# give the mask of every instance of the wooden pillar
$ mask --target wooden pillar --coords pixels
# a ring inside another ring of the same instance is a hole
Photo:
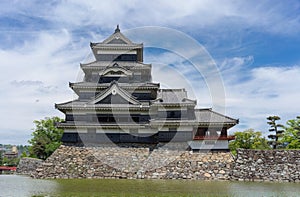
[[[221,136],[227,137],[227,128],[225,127],[223,127],[221,131]]]
[[[205,128],[200,128],[198,127],[197,129],[196,136],[205,136],[205,133],[207,129]]]

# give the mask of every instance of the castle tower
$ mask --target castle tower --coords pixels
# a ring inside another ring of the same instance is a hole
[[[65,122],[58,123],[58,127],[64,129],[62,141],[66,144],[83,145],[111,143],[117,144],[124,143],[134,143],[153,144],[173,142],[181,142],[186,143],[192,149],[198,150],[203,149],[228,150],[228,140],[235,139],[231,136],[227,136],[227,130],[238,123],[238,120],[223,115],[208,109],[196,109],[196,100],[189,99],[185,89],[160,89],[160,83],[152,83],[151,71],[152,65],[143,63],[143,44],[134,43],[123,35],[117,25],[114,33],[102,42],[89,44],[96,60],[89,63],[80,65],[85,75],[84,81],[76,83],[69,83],[70,88],[78,95],[78,99],[69,102],[58,104],[54,104],[56,108],[65,114]]]

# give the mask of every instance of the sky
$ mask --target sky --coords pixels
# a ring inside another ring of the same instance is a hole
[[[118,23],[124,34],[132,29],[151,26],[165,28],[180,32],[200,44],[205,50],[215,65],[221,77],[224,90],[225,109],[224,113],[229,116],[240,120],[240,124],[231,129],[230,133],[251,128],[267,134],[268,128],[266,117],[270,115],[277,115],[282,118],[280,123],[284,124],[287,120],[296,118],[300,113],[299,97],[300,99],[300,2],[295,0],[262,0],[245,1],[225,0],[193,0],[181,1],[177,0],[153,1],[140,0],[110,1],[73,0],[73,1],[4,0],[0,2],[0,64],[1,72],[0,85],[1,89],[0,100],[0,144],[27,144],[34,126],[33,121],[53,116],[59,116],[63,118],[63,114],[54,108],[54,103],[60,103],[77,98],[68,86],[69,82],[81,81],[82,77],[79,64],[93,59],[89,45],[90,42],[100,42],[112,34]],[[179,54],[163,49],[153,49],[145,44],[144,63],[152,63],[153,82],[161,82],[161,87],[180,88],[185,87],[189,92],[189,97],[198,99],[198,107],[203,108],[213,107],[211,90],[203,73],[198,73],[196,78],[190,62]],[[134,42],[135,38],[129,38]]]

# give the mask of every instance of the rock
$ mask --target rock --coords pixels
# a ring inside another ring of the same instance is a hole
[[[203,175],[207,178],[210,178],[212,176],[208,173],[206,173]]]
[[[296,160],[300,155],[300,151],[298,150],[251,150],[247,150],[239,149],[236,161],[233,166],[230,175],[230,179],[235,179],[255,181],[269,181],[290,182],[294,182],[300,178],[300,173],[298,173]]]
[[[219,173],[221,174],[225,174],[226,172],[224,170],[220,170]]]
[[[238,159],[237,158],[236,163],[243,164],[245,162],[242,160]]]
[[[262,159],[258,159],[257,162],[259,164],[263,163],[263,160]]]
[[[221,180],[236,179],[240,178],[244,180],[249,178],[243,176],[250,176],[245,171],[251,169],[247,162],[247,157],[239,157],[240,164],[234,162],[232,155],[224,152],[218,153],[193,153],[189,151],[168,150],[157,148],[152,151],[146,147],[96,147],[91,148],[87,147],[82,147],[62,146],[56,151],[39,167],[40,169],[35,173],[35,177],[40,178],[53,178],[57,177],[64,178],[113,178],[136,179],[152,178],[153,179],[198,179]],[[294,179],[300,178],[298,174]],[[241,154],[246,154],[241,151]],[[251,162],[257,164],[257,162]],[[230,169],[237,168],[234,170]]]
[[[38,167],[39,166],[42,164],[43,160],[38,159],[34,158],[23,157],[25,158],[21,158],[17,167],[17,173],[20,174],[26,175],[30,175],[34,173]]]

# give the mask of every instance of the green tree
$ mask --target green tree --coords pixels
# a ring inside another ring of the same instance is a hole
[[[283,131],[284,126],[280,124],[277,124],[276,121],[280,120],[280,117],[278,116],[270,116],[268,117],[267,118],[268,122],[267,122],[270,126],[269,132],[275,132],[275,134],[272,134],[268,135],[269,140],[270,138],[269,144],[273,146],[273,149],[277,149],[278,147],[282,147],[282,144],[280,140],[279,140],[283,135],[284,129]]]
[[[27,153],[25,151],[23,152],[22,153],[20,157],[22,158],[27,157],[28,157]]]
[[[0,166],[3,165],[3,156],[2,158],[3,154],[2,150],[0,150],[0,151]]]
[[[300,149],[300,117],[299,115],[296,119],[288,120],[287,122],[287,126],[285,127],[285,131],[282,137],[281,142],[283,144],[287,144],[286,147],[288,149]]]
[[[8,166],[17,166],[19,162],[20,159],[16,157],[17,158],[11,158],[3,157],[3,162],[2,160],[3,164],[3,165]]]
[[[229,143],[229,147],[231,151],[235,154],[237,149],[239,148],[248,149],[269,149],[270,147],[268,144],[267,140],[263,137],[262,138],[262,133],[258,131],[254,131],[253,129],[249,129],[242,132],[236,132],[234,133],[235,137],[235,140],[234,140]]]
[[[55,127],[55,123],[57,122],[61,122],[63,120],[58,117],[54,117],[50,118],[46,117],[45,119],[40,120],[36,120],[34,121],[35,125],[34,131],[32,134],[32,139],[28,141],[31,145],[29,149],[30,156],[45,160],[48,157],[61,145],[61,139],[63,132],[63,130]]]

